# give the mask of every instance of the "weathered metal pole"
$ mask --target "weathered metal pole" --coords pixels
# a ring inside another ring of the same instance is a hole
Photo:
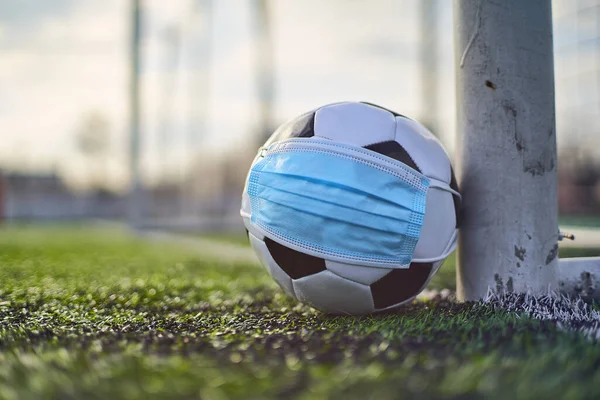
[[[458,299],[470,300],[482,298],[489,288],[513,291],[538,293],[556,285],[558,245],[557,204],[557,154],[556,145],[553,52],[551,6],[551,0],[454,0],[455,57],[457,80],[458,165],[464,217],[460,235],[457,280]]]
[[[130,181],[128,204],[128,218],[130,227],[135,228],[139,228],[142,221],[142,209],[143,207],[140,158],[141,149],[139,121],[140,112],[139,97],[140,42],[141,23],[140,12],[140,0],[132,0],[131,28],[131,45],[130,52],[131,56],[130,67],[130,85],[129,100],[130,104],[129,147]]]

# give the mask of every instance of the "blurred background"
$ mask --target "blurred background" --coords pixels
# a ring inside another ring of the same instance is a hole
[[[354,100],[374,102],[421,121],[441,139],[452,156],[455,148],[454,52],[452,34],[452,1],[446,0],[179,0],[3,0],[0,5],[0,218],[11,221],[96,219],[127,220],[136,226],[191,230],[242,230],[239,214],[240,197],[246,173],[257,150],[277,125],[312,108],[335,101]],[[554,0],[553,4],[559,170],[559,203],[562,220],[600,227],[600,0]]]

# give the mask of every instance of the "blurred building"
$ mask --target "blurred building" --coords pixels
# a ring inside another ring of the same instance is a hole
[[[563,158],[564,164],[560,166],[558,176],[559,181],[558,190],[559,213],[562,215],[581,216],[600,216],[600,164],[589,160],[581,161],[575,163],[569,162]]]
[[[245,177],[256,151],[277,124],[317,106],[342,100],[362,100],[382,104],[431,126],[452,156],[455,138],[454,47],[452,35],[452,2],[444,0],[329,0],[251,0],[227,1],[183,0],[175,2],[144,0],[140,45],[141,63],[139,74],[141,154],[140,170],[144,187],[139,206],[145,219],[189,224],[208,219],[239,221],[239,203]],[[61,174],[7,172],[2,208],[7,219],[67,219],[89,217],[114,218],[125,217],[125,186],[131,175],[128,151],[130,57],[131,12],[128,1],[106,2],[45,0],[35,7],[19,2],[0,2],[0,87],[0,133],[0,167],[8,171],[52,171],[57,165]],[[598,214],[598,166],[600,151],[600,0],[553,0],[556,86],[557,133],[559,144],[559,201],[561,213]],[[92,111],[106,119],[102,129],[81,119]],[[88,139],[106,139],[90,149]],[[589,150],[589,157],[580,158],[581,149]],[[117,194],[98,187],[124,191]]]
[[[107,218],[111,219],[120,218],[124,215],[126,202],[125,198],[106,191],[96,191],[85,193],[75,193],[67,187],[60,176],[54,173],[44,174],[30,174],[11,172],[3,175],[2,184],[2,199],[0,203],[3,207],[1,214],[5,220],[71,220],[85,218]]]

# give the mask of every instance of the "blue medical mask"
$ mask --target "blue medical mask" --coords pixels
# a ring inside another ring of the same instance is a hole
[[[368,266],[392,268],[408,268],[413,258],[414,250],[420,235],[424,217],[427,191],[431,183],[430,179],[400,162],[362,148],[314,138],[301,138],[277,142],[262,152],[262,158],[251,168],[247,188],[251,206],[250,218],[255,227],[266,236],[284,245],[302,252],[327,259]]]

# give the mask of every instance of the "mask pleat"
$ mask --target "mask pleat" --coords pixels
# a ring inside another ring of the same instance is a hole
[[[378,206],[379,209],[386,209],[380,205],[383,204],[388,205],[390,210],[397,208],[403,208],[407,210],[411,210],[411,208],[397,201],[397,197],[390,193],[400,189],[403,190],[414,191],[415,189],[401,181],[391,182],[381,189],[381,193],[374,193],[364,190],[363,185],[359,185],[351,186],[347,184],[338,182],[333,182],[309,176],[269,171],[262,171],[263,174],[270,174],[283,176],[277,179],[279,188],[284,185],[290,186],[294,189],[300,188],[311,190],[321,190],[325,187],[332,196],[334,188],[349,194],[347,195],[354,197],[350,200],[344,196],[340,196],[337,201],[355,202],[361,199],[371,207]],[[351,208],[352,204],[343,204]]]
[[[359,227],[392,234],[401,232],[400,223],[410,218],[411,211],[405,209],[401,210],[403,215],[398,215],[394,218],[387,215],[382,215],[352,207],[348,207],[332,202],[321,199],[315,199],[304,194],[294,193],[258,184],[257,183],[256,196],[262,200],[257,211],[265,213],[265,208],[270,207],[269,213],[273,214],[278,212],[280,206],[288,209],[280,211],[286,219],[295,211],[294,219],[301,219],[306,214]],[[285,193],[285,202],[281,200],[282,196],[276,192],[281,192]]]
[[[313,208],[318,210],[322,208],[338,207],[351,210],[358,214],[363,214],[367,218],[374,218],[383,217],[403,222],[412,211],[410,208],[399,205],[396,206],[387,202],[374,202],[368,193],[346,190],[341,187],[331,186],[321,182],[313,182],[304,180],[301,182],[280,182],[277,187],[270,183],[256,183],[257,187],[257,194],[262,198],[272,191],[281,193],[270,194],[270,198],[287,195],[300,197],[307,202],[313,202],[311,209]],[[324,203],[322,207],[320,205],[314,206],[314,202]],[[341,196],[342,192],[346,196]]]

